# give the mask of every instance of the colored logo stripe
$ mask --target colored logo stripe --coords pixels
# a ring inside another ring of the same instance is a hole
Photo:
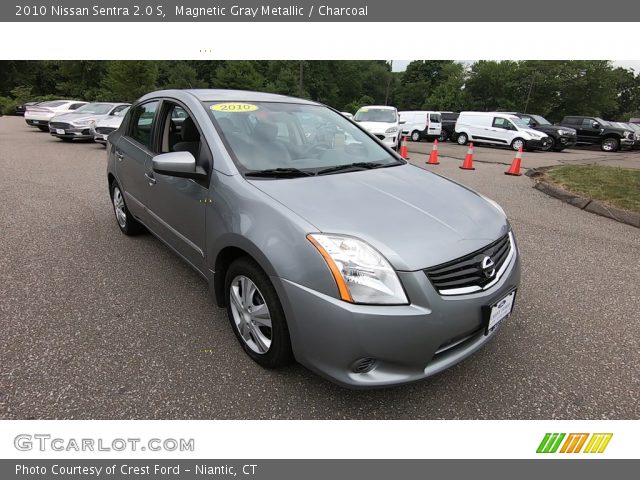
[[[583,453],[603,453],[609,442],[612,437],[612,433],[594,433],[588,443]]]
[[[537,450],[537,453],[555,453],[566,434],[564,433],[547,433],[544,437]]]
[[[561,444],[563,444],[558,453],[595,453],[603,453],[611,439],[613,435],[612,433],[570,433],[568,436],[564,433],[546,433],[538,447],[535,453],[556,453]],[[582,449],[586,442],[586,447]]]

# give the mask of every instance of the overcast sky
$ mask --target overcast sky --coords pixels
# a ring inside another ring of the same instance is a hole
[[[640,60],[621,60],[619,61],[613,61],[614,65],[629,69],[633,69],[636,74],[640,73]],[[393,71],[399,72],[405,70],[407,65],[412,61],[410,60],[393,60]],[[461,62],[468,63],[474,62],[470,60],[465,60]]]

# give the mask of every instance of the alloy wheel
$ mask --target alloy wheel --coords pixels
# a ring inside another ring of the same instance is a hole
[[[270,313],[263,295],[253,281],[245,276],[241,275],[234,278],[230,286],[230,295],[231,309],[235,325],[241,337],[247,346],[254,352],[258,354],[264,354],[269,351],[272,341],[272,323]]]

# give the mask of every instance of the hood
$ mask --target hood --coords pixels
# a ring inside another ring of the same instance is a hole
[[[251,184],[281,203],[316,227],[319,232],[345,234],[363,239],[380,251],[397,270],[414,271],[446,262],[482,248],[508,232],[508,223],[503,214],[477,193],[444,178],[411,165],[296,179],[249,180]]]
[[[363,128],[370,132],[374,134],[384,134],[387,129],[393,127],[398,127],[398,123],[394,122],[355,122]]]
[[[540,137],[544,138],[546,135],[543,131],[535,129],[529,128],[523,128],[525,129],[520,129],[524,132],[534,137],[534,138],[538,138]]]
[[[86,114],[80,113],[74,112],[76,113],[67,113],[55,116],[52,120],[57,122],[76,123],[82,121],[88,121],[92,120],[96,121],[104,117],[104,114]]]
[[[575,128],[555,125],[539,125],[535,127],[535,131],[536,130],[547,133],[548,132],[557,132],[560,130],[565,130],[565,131],[569,130],[574,132],[575,135],[576,131]]]
[[[96,122],[96,127],[103,127],[118,128],[121,124],[124,118],[123,116],[110,115],[100,119]]]

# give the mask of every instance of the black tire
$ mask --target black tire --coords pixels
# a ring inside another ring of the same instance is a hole
[[[601,146],[601,150],[607,152],[615,152],[619,150],[620,148],[620,140],[614,137],[608,137],[604,139],[603,139],[600,146]]]
[[[116,217],[116,222],[123,234],[130,236],[134,236],[144,232],[145,229],[143,225],[138,222],[129,211],[126,205],[123,194],[119,185],[115,181],[110,185],[110,190],[112,205],[114,209],[114,214]],[[122,199],[122,206],[125,217],[123,222],[121,222],[118,216],[116,205],[116,200],[117,192],[119,192]]]
[[[559,148],[555,148],[554,151],[556,152],[560,152],[564,150],[564,147],[557,147]]]
[[[420,132],[416,130],[415,130],[411,133],[411,137],[410,137],[413,142],[419,142],[421,139]]]
[[[73,140],[73,138],[67,137],[57,137],[64,142],[72,142]]]
[[[231,264],[225,276],[225,296],[228,318],[235,335],[247,355],[264,368],[280,368],[293,362],[293,356],[288,328],[285,315],[275,289],[265,272],[251,259],[247,257],[240,257]],[[271,318],[270,339],[271,343],[266,353],[257,353],[250,347],[242,336],[235,321],[232,308],[231,291],[232,282],[239,277],[247,277],[257,288],[257,292],[264,301]]]
[[[555,150],[556,142],[554,137],[550,136],[549,137],[550,140],[546,148],[541,148],[542,151],[547,152]]]
[[[459,133],[457,137],[456,142],[460,145],[466,145],[468,141],[468,137],[467,134],[463,133]]]
[[[518,151],[520,147],[520,145],[524,151],[526,148],[526,143],[523,139],[518,137],[519,138],[516,138],[512,141],[511,146],[512,150]]]
[[[48,126],[39,126],[41,125],[37,126],[38,129],[43,132],[49,132],[49,130]]]
[[[447,141],[449,137],[447,132],[443,130],[438,138],[438,141],[441,142],[445,142]]]

